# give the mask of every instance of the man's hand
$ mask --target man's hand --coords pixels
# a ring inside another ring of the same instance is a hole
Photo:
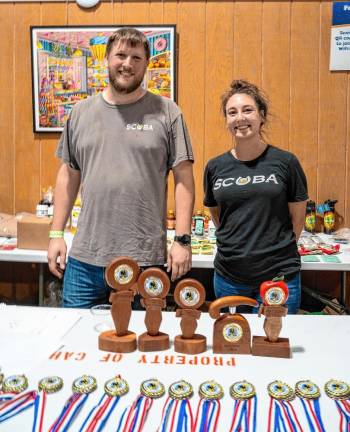
[[[67,248],[64,238],[55,238],[50,240],[48,250],[48,263],[50,271],[56,276],[61,279],[63,276],[64,271],[66,262],[66,258]],[[59,257],[59,262],[57,261]]]
[[[171,273],[171,280],[173,281],[177,279],[185,274],[191,269],[192,263],[192,259],[191,246],[186,246],[182,245],[175,241],[174,241],[168,253],[167,266],[167,272]]]

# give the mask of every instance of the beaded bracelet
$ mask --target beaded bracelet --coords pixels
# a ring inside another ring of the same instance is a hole
[[[54,230],[50,230],[49,233],[49,237],[50,239],[63,238],[64,236],[64,231]]]

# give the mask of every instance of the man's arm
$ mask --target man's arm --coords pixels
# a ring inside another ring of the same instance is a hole
[[[191,225],[195,194],[194,180],[193,175],[192,162],[188,161],[183,161],[176,166],[173,170],[175,186],[175,201],[176,223],[176,235],[191,234]],[[174,241],[168,254],[167,266],[168,272],[171,272],[171,279],[174,280],[180,277],[186,273],[191,269],[191,246],[184,246],[179,243]]]
[[[51,230],[56,231],[64,231],[65,227],[79,189],[80,183],[80,171],[70,168],[68,164],[64,163],[59,169],[56,181],[54,199],[54,215]],[[57,277],[62,278],[65,266],[67,249],[66,244],[63,238],[50,239],[48,251],[48,262],[50,271]],[[57,262],[58,256],[60,259],[58,264]]]
[[[289,211],[293,226],[293,230],[295,234],[296,238],[296,241],[298,241],[305,223],[305,219],[306,207],[307,200],[300,202],[292,202],[288,203]]]

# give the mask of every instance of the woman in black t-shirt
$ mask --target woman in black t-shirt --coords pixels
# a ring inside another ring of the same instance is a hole
[[[232,81],[230,88],[222,97],[222,110],[226,120],[227,127],[234,139],[234,147],[229,151],[210,160],[205,168],[204,183],[205,194],[204,205],[208,207],[217,230],[217,253],[214,263],[214,288],[216,297],[231,295],[242,295],[255,298],[260,302],[259,290],[260,284],[277,276],[284,276],[289,289],[289,298],[287,302],[289,313],[296,313],[300,305],[300,257],[297,250],[297,242],[304,224],[306,202],[308,198],[306,177],[298,160],[292,153],[277,148],[266,143],[263,136],[263,130],[268,114],[268,106],[265,96],[254,84],[241,80]]]

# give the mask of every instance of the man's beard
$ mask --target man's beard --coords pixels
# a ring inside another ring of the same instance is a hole
[[[109,72],[109,81],[112,86],[116,91],[118,93],[125,94],[129,94],[133,92],[140,87],[141,84],[143,80],[143,76],[141,79],[135,80],[131,84],[127,85],[121,85],[119,84],[116,76],[113,77],[110,71]]]

